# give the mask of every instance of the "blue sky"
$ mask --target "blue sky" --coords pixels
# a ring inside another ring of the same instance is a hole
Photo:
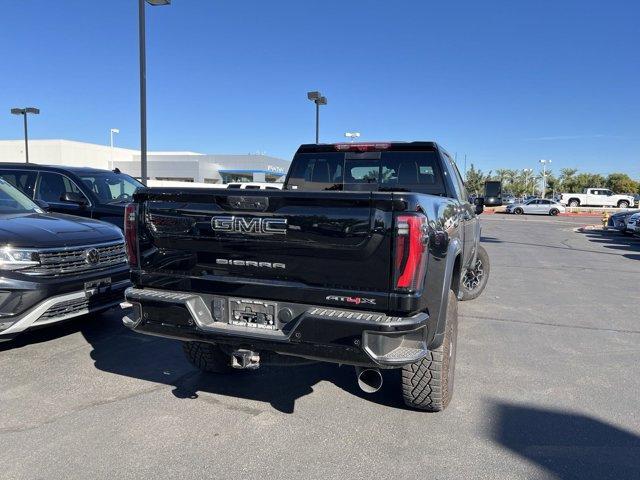
[[[244,153],[261,151],[288,159],[300,143],[314,141],[314,105],[305,99],[307,90],[319,89],[330,99],[322,111],[321,140],[342,141],[346,130],[362,131],[362,140],[437,140],[452,152],[484,169],[537,167],[539,158],[552,159],[554,171],[565,166],[600,172],[625,171],[640,178],[640,3],[633,0],[508,0],[437,2],[429,0],[296,0],[173,0],[172,6],[147,8],[149,148],[153,150],[191,150],[209,153]],[[107,144],[109,128],[119,127],[118,145],[139,148],[137,9],[135,0],[88,1],[0,0],[0,52],[3,67],[0,82],[0,139],[22,138],[21,122],[8,112],[12,106],[36,105],[43,113],[30,121],[31,138],[65,138]]]

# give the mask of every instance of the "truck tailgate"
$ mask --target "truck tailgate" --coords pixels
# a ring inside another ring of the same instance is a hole
[[[141,282],[150,286],[169,287],[182,291],[197,291],[276,300],[299,301],[312,304],[339,305],[376,310],[387,308],[391,274],[392,229],[394,204],[392,193],[366,192],[302,192],[273,190],[233,192],[221,189],[182,191],[175,189],[147,189],[136,194],[135,198],[139,206],[139,243],[141,262]]]

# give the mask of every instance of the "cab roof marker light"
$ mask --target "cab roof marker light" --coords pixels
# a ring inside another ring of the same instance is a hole
[[[390,148],[391,144],[387,142],[388,143],[339,143],[334,145],[334,148],[338,151],[354,151],[363,152],[370,151],[385,150]]]

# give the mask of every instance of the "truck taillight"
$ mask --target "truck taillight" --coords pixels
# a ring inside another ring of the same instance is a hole
[[[422,214],[404,214],[397,216],[396,221],[394,263],[394,285],[396,290],[409,292],[422,289],[424,281],[428,251],[427,247],[428,237],[427,218]]]
[[[125,208],[124,225],[124,233],[126,245],[126,249],[130,267],[138,266],[138,256],[137,233],[137,205],[133,203],[128,203]]]

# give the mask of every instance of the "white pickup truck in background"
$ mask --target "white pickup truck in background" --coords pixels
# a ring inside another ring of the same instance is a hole
[[[611,190],[602,188],[586,188],[583,193],[562,193],[560,199],[560,203],[569,207],[592,206],[599,206],[610,207],[627,208],[635,203],[633,196],[627,195],[622,195],[614,194]]]

